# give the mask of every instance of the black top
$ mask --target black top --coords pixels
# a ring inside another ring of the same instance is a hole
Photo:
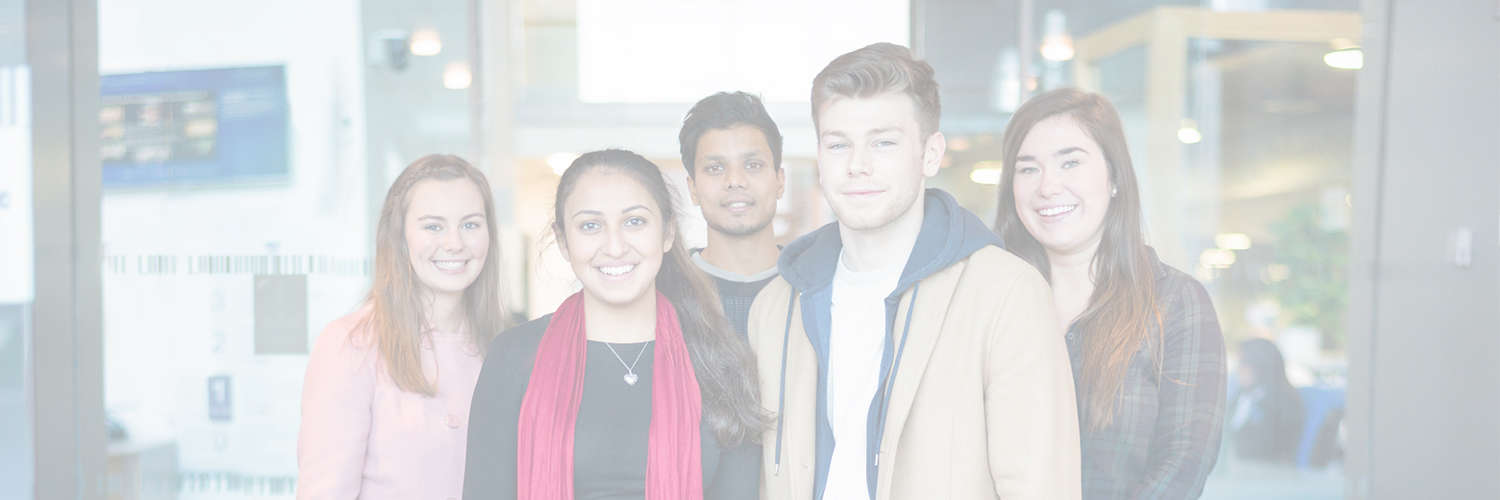
[[[604,343],[589,341],[588,345],[583,394],[575,429],[574,486],[576,499],[644,499],[647,446],[651,409],[652,363],[655,343],[612,344],[626,364],[635,364],[636,385],[625,384],[626,369]],[[517,422],[540,339],[550,321],[550,315],[507,330],[491,343],[474,392],[470,418],[464,490],[464,499],[516,499]],[[726,450],[721,449],[711,427],[701,427],[701,455],[705,500],[758,498],[760,446],[748,443]]]
[[[624,361],[625,365],[609,350],[611,346],[601,342],[588,341],[583,395],[575,428],[574,492],[576,500],[614,500],[643,499],[647,457],[648,433],[651,416],[651,378],[654,343],[614,344],[613,348]],[[626,365],[632,365],[638,378],[633,386],[625,382]]]
[[[717,290],[720,296],[726,318],[734,329],[743,337],[747,337],[749,312],[752,304],[759,291],[772,281],[776,276],[769,277],[762,280],[749,282],[736,281],[710,275],[717,286]]]
[[[714,281],[720,298],[725,316],[732,328],[744,338],[748,338],[748,316],[754,300],[759,292],[777,276],[775,267],[747,276],[718,268],[702,257],[702,248],[691,250],[691,256],[695,265]]]

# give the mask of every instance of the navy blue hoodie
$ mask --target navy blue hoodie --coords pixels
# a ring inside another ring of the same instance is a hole
[[[827,370],[830,346],[832,285],[842,245],[838,225],[835,221],[788,244],[778,260],[778,267],[785,280],[800,294],[803,326],[818,356],[815,498],[822,499],[835,442],[827,413]],[[934,188],[924,192],[924,216],[918,237],[896,286],[885,299],[885,345],[880,367],[880,381],[889,380],[888,374],[899,369],[904,344],[894,345],[898,303],[905,291],[913,288],[913,304],[922,280],[968,257],[988,245],[1002,246],[999,238],[977,216],[960,206],[950,194]],[[883,433],[885,412],[889,403],[888,392],[883,381],[870,405],[867,422],[866,453],[868,490],[873,499],[877,476],[875,459]],[[909,310],[903,330],[920,329],[924,325],[911,325]],[[777,438],[777,457],[780,453],[781,429],[778,421]],[[794,309],[788,308],[789,317]]]

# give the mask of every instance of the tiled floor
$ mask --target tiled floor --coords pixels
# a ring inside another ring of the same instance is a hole
[[[1338,500],[1344,498],[1344,478],[1341,468],[1336,465],[1322,470],[1299,470],[1291,466],[1273,465],[1241,461],[1227,457],[1218,464],[1206,486],[1202,500]]]

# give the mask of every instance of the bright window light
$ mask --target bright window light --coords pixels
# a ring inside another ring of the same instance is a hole
[[[564,152],[550,154],[546,158],[546,163],[554,174],[561,176],[567,169],[580,155],[576,153]]]
[[[906,0],[835,0],[812,2],[795,0],[577,0],[579,100],[594,103],[691,103],[718,91],[741,90],[761,95],[768,102],[808,102],[811,79],[834,57],[875,42],[890,42],[909,46],[910,2]]]

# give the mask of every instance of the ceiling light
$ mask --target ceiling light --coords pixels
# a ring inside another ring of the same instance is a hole
[[[453,90],[461,90],[469,88],[472,82],[472,75],[466,62],[454,62],[446,65],[443,74],[443,84],[445,88]]]
[[[972,169],[970,175],[971,181],[982,185],[1000,185],[1003,169],[1000,162],[996,161],[983,161],[975,164]]]
[[[442,49],[442,43],[439,35],[436,31],[428,29],[420,29],[413,32],[410,38],[408,46],[411,53],[417,56],[433,56],[439,54]]]
[[[1054,62],[1062,62],[1074,59],[1075,51],[1072,38],[1066,31],[1066,18],[1063,12],[1059,10],[1050,10],[1044,16],[1044,34],[1040,50],[1042,57],[1046,60]]]
[[[1180,128],[1177,133],[1178,140],[1184,144],[1195,144],[1200,142],[1203,137],[1197,126],[1195,121],[1188,119],[1184,119]]]
[[[1358,70],[1363,67],[1363,54],[1360,48],[1356,47],[1331,51],[1325,54],[1323,58],[1326,65],[1335,69]]]
[[[1064,62],[1073,59],[1075,55],[1075,51],[1071,37],[1065,35],[1057,37],[1049,37],[1044,40],[1040,49],[1042,57],[1048,61],[1059,62]]]

